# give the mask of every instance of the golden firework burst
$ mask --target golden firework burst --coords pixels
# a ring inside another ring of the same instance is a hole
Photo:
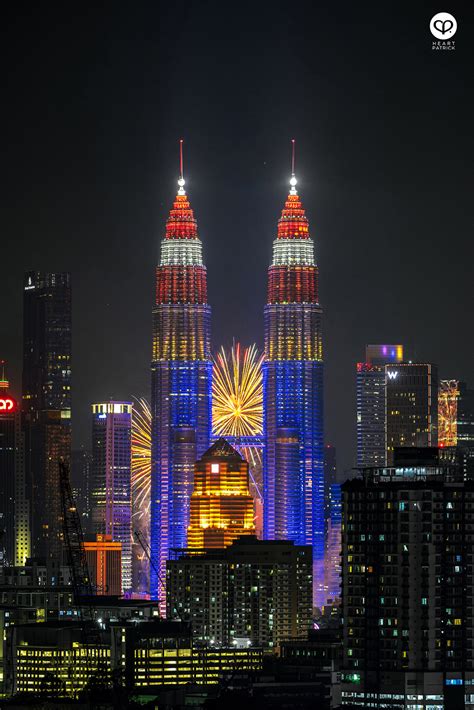
[[[262,366],[263,357],[259,355],[255,344],[243,350],[238,342],[228,352],[222,347],[214,361],[213,382],[212,388],[213,394],[213,429],[215,435],[239,437],[252,436],[262,433],[263,424],[263,401]]]
[[[132,489],[133,511],[134,516],[146,525],[149,516],[150,508],[151,466],[151,409],[147,400],[143,398],[135,398],[135,402],[132,412]]]

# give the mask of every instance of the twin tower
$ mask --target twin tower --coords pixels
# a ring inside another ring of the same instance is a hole
[[[315,602],[319,602],[317,591],[322,583],[325,542],[324,489],[322,317],[318,294],[318,272],[307,218],[296,189],[296,177],[292,174],[291,188],[278,223],[277,237],[273,244],[273,259],[268,271],[268,296],[265,308],[265,358],[263,366],[264,405],[264,538],[282,539],[313,546]],[[153,311],[152,412],[151,549],[150,592],[152,599],[163,599],[167,560],[172,549],[186,547],[195,461],[208,449],[212,432],[211,407],[212,365],[210,326],[211,309],[207,301],[207,280],[196,220],[186,193],[181,169],[178,192],[166,224],[166,232],[161,244],[161,259],[156,271],[156,299]]]

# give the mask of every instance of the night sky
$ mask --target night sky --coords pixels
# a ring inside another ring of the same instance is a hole
[[[179,137],[184,137],[186,186],[198,222],[208,273],[214,349],[237,340],[262,346],[267,267],[290,176],[290,138],[296,137],[298,188],[308,215],[320,271],[320,296],[324,311],[326,440],[337,446],[340,475],[353,465],[355,452],[355,362],[363,358],[365,343],[404,342],[408,356],[437,363],[442,377],[461,378],[474,386],[472,311],[473,218],[472,177],[474,124],[472,90],[474,27],[472,4],[393,3],[241,2],[233,4],[202,2],[163,3],[149,2],[101,4],[89,11],[80,5],[48,5],[29,11],[19,4],[2,17],[2,165],[0,358],[7,358],[14,391],[21,387],[22,278],[24,270],[71,270],[73,293],[73,421],[75,446],[90,444],[90,402],[113,397],[149,396],[154,271],[167,215],[176,191]],[[429,21],[441,9],[457,16],[456,51],[432,51]]]

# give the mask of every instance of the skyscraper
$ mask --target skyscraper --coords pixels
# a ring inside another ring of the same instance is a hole
[[[132,512],[131,491],[131,427],[132,403],[111,401],[92,405],[92,416],[93,498],[92,521],[94,532],[102,536],[110,536],[111,540],[122,544],[122,592],[131,591],[132,583],[132,525],[131,516]]]
[[[255,535],[254,516],[254,502],[249,490],[249,465],[235,449],[224,439],[220,437],[201,457],[195,464],[194,475],[194,485],[190,507],[190,525],[188,529],[188,548],[225,548],[238,537],[247,534]]]
[[[70,461],[71,437],[71,296],[70,275],[66,273],[51,273],[29,272],[25,275],[24,294],[24,321],[22,406],[25,424],[25,454],[28,497],[31,503],[31,526],[33,555],[58,560],[61,553],[61,515],[59,481],[59,458]]]
[[[357,363],[357,376],[356,380],[357,398],[357,463],[358,467],[384,465],[386,460],[386,407],[385,364],[403,362],[403,345],[367,345],[365,361]]]
[[[211,310],[207,302],[207,285],[206,270],[202,260],[202,244],[198,237],[197,224],[185,191],[181,160],[179,189],[167,221],[165,236],[161,244],[161,260],[156,272],[156,300],[153,312],[153,345],[151,401],[152,419],[151,544],[150,595],[165,602],[162,581],[165,577],[166,563],[170,547],[186,547],[191,493],[193,487],[194,463],[209,447],[211,420],[211,388],[212,368],[210,344],[210,328]]]
[[[410,362],[385,366],[386,382],[386,430],[387,464],[392,466],[394,447],[427,447],[438,446],[438,375],[436,365]]]
[[[314,259],[314,244],[310,238],[308,222],[296,189],[296,179],[293,173],[291,180],[291,188],[279,221],[277,237],[273,245],[273,261],[268,271],[268,300],[265,310],[265,360],[263,365],[265,450],[264,455],[264,538],[269,539],[288,539],[299,545],[313,545],[315,603],[322,603],[323,571],[325,543],[324,493],[323,401],[322,311],[318,294],[318,269]]]
[[[0,375],[0,566],[17,565],[23,565],[30,554],[29,502],[26,497],[24,450],[24,439],[21,423],[21,412],[18,403],[9,392],[9,384],[5,377],[4,364],[2,361]]]

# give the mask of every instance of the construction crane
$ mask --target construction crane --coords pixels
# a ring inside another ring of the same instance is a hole
[[[68,565],[70,569],[73,591],[74,604],[80,613],[82,622],[82,636],[86,654],[86,666],[89,679],[100,682],[106,680],[106,671],[102,668],[93,668],[91,661],[91,647],[99,648],[101,644],[101,634],[96,622],[96,614],[93,602],[94,592],[89,573],[84,545],[84,539],[80,519],[72,493],[68,467],[64,461],[59,460],[59,478],[63,533]]]
[[[135,529],[134,531],[134,535],[143,550],[145,555],[157,576],[163,590],[165,587],[163,580],[156,565],[152,559],[150,553],[150,548],[147,542],[143,538],[139,530]],[[158,613],[159,611],[159,603],[158,605]]]

